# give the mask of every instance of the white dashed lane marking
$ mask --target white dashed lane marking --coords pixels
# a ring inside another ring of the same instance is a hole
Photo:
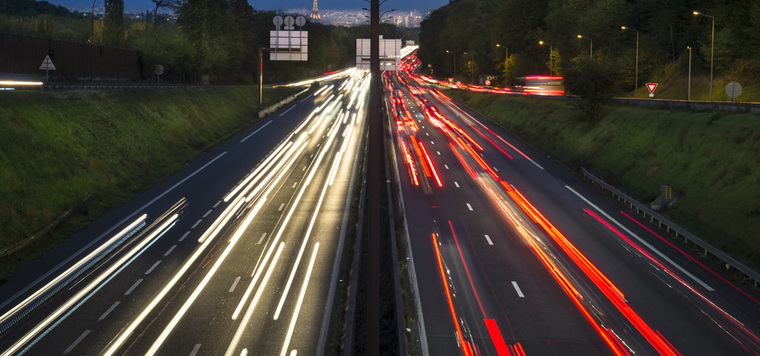
[[[466,203],[467,206],[470,211],[473,211],[473,209],[471,205],[469,204],[471,203]]]
[[[139,279],[123,294],[125,295],[129,295],[143,280],[144,279]]]
[[[163,260],[158,260],[154,265],[145,272],[145,275],[147,275],[151,273],[162,261]]]
[[[513,281],[511,282],[515,289],[517,293],[520,298],[524,298],[524,295],[517,283],[516,281]]]
[[[98,321],[101,321],[107,317],[120,303],[120,301],[116,301],[108,310],[99,317]]]
[[[493,243],[489,236],[490,235],[485,234],[487,235],[484,235],[489,245],[493,245]]]

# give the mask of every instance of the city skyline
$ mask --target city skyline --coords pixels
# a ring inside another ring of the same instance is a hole
[[[382,5],[381,11],[386,11],[394,8],[400,11],[404,11],[409,12],[417,9],[422,15],[448,3],[448,0],[425,0],[417,1],[413,3],[396,0],[391,0]],[[249,0],[249,4],[258,10],[281,10],[285,11],[292,8],[304,8],[311,9],[313,1],[305,0],[290,0],[278,3],[276,7],[272,8],[273,5],[271,1],[263,0]],[[320,12],[324,10],[361,10],[362,7],[368,7],[368,4],[359,1],[349,2],[338,0],[319,0],[319,6]],[[55,5],[60,5],[73,10],[86,11],[94,5],[90,0],[46,0]],[[143,12],[149,9],[155,9],[155,4],[150,0],[124,0],[125,7],[125,12],[131,13],[138,12]],[[95,5],[96,9],[104,7],[104,0],[95,0]]]

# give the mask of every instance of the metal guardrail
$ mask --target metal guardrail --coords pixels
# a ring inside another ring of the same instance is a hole
[[[719,111],[739,113],[760,113],[760,103],[743,102],[743,103],[697,101],[666,99],[655,99],[617,98],[613,98],[612,102],[619,105],[647,107],[653,107],[659,109],[694,110],[705,112]]]
[[[178,90],[193,89],[202,90],[228,88],[255,87],[248,85],[208,85],[186,84],[174,84],[160,85],[154,84],[122,83],[63,83],[61,84],[46,84],[39,86],[17,86],[16,89],[50,91],[96,90]]]
[[[741,272],[749,278],[754,279],[754,286],[757,287],[760,280],[760,273],[748,267],[722,251],[696,236],[639,202],[607,183],[590,173],[585,167],[580,167],[584,177],[599,185],[603,188],[611,192],[613,197],[619,201],[623,200],[631,209],[635,209],[637,214],[641,214],[651,222],[656,224],[663,229],[663,225],[668,233],[675,233],[676,238],[682,238],[686,244],[690,241],[704,250],[705,256],[709,253],[726,263],[728,268],[732,267]]]

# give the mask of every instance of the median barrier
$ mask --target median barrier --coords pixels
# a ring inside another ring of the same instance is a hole
[[[258,113],[258,118],[261,119],[265,117],[278,110],[284,106],[290,103],[302,94],[310,90],[311,89],[307,88],[282,100],[279,102],[261,110]]]

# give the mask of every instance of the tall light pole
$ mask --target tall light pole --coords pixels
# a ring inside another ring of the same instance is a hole
[[[508,50],[508,46],[502,46],[506,49],[505,56],[505,65],[508,60],[509,56]],[[505,72],[505,87],[508,86],[508,76],[506,75],[506,71]],[[503,47],[499,45],[501,44],[496,44],[497,47]],[[506,67],[504,68],[506,69]]]
[[[382,119],[382,98],[381,75],[379,52],[380,45],[379,36],[380,10],[381,0],[364,0],[370,3],[370,77],[369,110],[368,114],[369,128],[367,149],[369,157],[367,186],[368,198],[368,219],[369,231],[368,238],[367,279],[367,356],[380,356],[380,257],[379,253],[381,234],[381,210],[381,190],[383,186],[381,182],[385,173],[385,165],[383,157],[384,127]]]
[[[474,84],[474,54],[470,54],[466,52],[462,52],[466,55],[470,55],[472,58],[470,68],[471,66],[471,84]]]
[[[687,96],[687,100],[690,100],[690,96],[691,76],[691,65],[692,53],[692,49],[690,46],[686,46],[689,51],[689,57],[688,76],[688,85]]]
[[[714,43],[714,28],[715,20],[713,16],[710,16],[694,10],[693,14],[699,16],[704,16],[712,19],[712,23],[711,46],[711,58],[710,91],[710,100],[712,103],[713,99],[712,93],[713,85],[713,65]]]
[[[446,50],[446,53],[451,53],[453,55],[454,61],[454,68],[453,72],[454,74],[453,76],[455,80],[456,74],[456,55],[448,50]]]
[[[539,41],[540,46],[541,45],[548,44],[550,47],[550,76],[553,76],[553,46],[550,44],[546,43],[543,41]]]
[[[577,35],[578,38],[581,39],[586,39],[590,41],[590,59],[593,55],[593,42],[591,38],[585,37],[581,35]]]
[[[624,26],[620,27],[624,30],[628,30],[635,31],[636,33],[636,56],[635,83],[635,98],[639,97],[638,96],[638,86],[637,82],[638,78],[638,60],[639,30],[629,28],[629,27]]]
[[[93,79],[94,56],[94,45],[95,47],[94,40],[94,7],[97,0],[94,0],[93,2],[91,16],[91,60],[90,77],[90,81],[94,80]]]

